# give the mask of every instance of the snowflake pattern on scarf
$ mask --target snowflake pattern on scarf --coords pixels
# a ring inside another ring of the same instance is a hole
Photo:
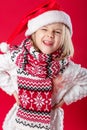
[[[19,50],[14,50],[12,54],[12,61],[14,61],[18,67],[18,72],[17,70],[18,76],[18,86],[20,103],[19,110],[18,108],[16,119],[16,123],[18,126],[22,125],[24,129],[27,127],[27,129],[34,128],[38,128],[42,129],[43,128],[46,130],[50,130],[50,122],[51,118],[50,115],[52,107],[51,104],[52,91],[53,87],[52,88],[53,83],[52,82],[52,78],[57,76],[59,73],[63,73],[69,62],[69,59],[67,58],[59,61],[55,59],[60,57],[61,51],[58,50],[54,53],[49,55],[41,53],[42,52],[37,52],[33,46],[32,45],[29,39],[26,39],[18,49]]]

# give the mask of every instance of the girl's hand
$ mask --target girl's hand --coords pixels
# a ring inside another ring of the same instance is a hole
[[[62,75],[57,76],[59,77],[53,78],[53,93],[57,93],[60,88],[63,88],[62,79],[63,81],[62,76]]]
[[[17,92],[15,91],[14,91],[13,95],[15,99],[18,106],[20,105],[20,103]]]
[[[64,103],[64,102],[63,98],[59,103],[54,105],[52,108],[53,110],[57,108],[62,107]]]

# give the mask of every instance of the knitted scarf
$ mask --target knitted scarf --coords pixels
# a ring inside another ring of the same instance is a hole
[[[35,50],[35,49],[30,41],[31,40],[26,39],[22,44],[19,50],[17,51],[13,51],[12,55],[12,59],[17,65],[19,69],[18,70],[18,85],[19,93],[20,105],[18,109],[16,118],[16,122],[18,126],[23,127],[24,130],[32,130],[33,128],[38,129],[50,130],[50,123],[51,119],[50,114],[52,108],[51,104],[52,88],[53,90],[52,78],[56,77],[59,73],[63,73],[64,70],[68,64],[69,61],[67,57],[67,59],[57,60],[57,58],[59,58],[62,52],[62,50],[57,50],[55,53],[51,54],[44,54]],[[16,58],[16,60],[13,59]]]

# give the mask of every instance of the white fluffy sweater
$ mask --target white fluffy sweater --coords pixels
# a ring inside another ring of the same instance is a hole
[[[63,98],[65,102],[67,105],[80,99],[87,96],[87,69],[83,68],[79,65],[74,63],[75,62],[70,61],[70,63],[68,67],[65,71],[62,76],[63,80],[61,81],[63,85],[63,87],[58,90],[58,92],[53,95],[53,103],[57,102],[57,103]],[[1,89],[3,89],[7,94],[12,95],[13,92],[18,90],[17,81],[17,73],[16,73],[18,68],[17,67],[11,60],[11,57],[10,52],[7,53],[3,55],[0,55],[0,85]],[[52,117],[51,124],[51,130],[63,130],[63,123],[64,113],[62,108],[60,108],[53,110],[51,113],[51,119]],[[10,110],[6,116],[5,120],[3,124],[3,129],[6,130],[16,130],[15,126],[14,125],[14,121],[16,112],[18,108],[18,107],[15,103],[14,105],[11,110]],[[22,130],[21,128],[20,130]],[[34,130],[36,130],[35,128]]]

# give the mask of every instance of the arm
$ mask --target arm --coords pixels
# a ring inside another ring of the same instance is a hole
[[[71,62],[68,68],[64,74],[63,77],[65,81],[65,87],[66,85],[65,89],[67,89],[67,90],[63,98],[63,100],[64,100],[66,104],[71,104],[69,103],[76,102],[78,100],[82,99],[82,98],[87,96],[87,69],[83,68],[79,65],[75,64],[76,63]]]
[[[0,88],[6,92],[7,94],[12,95],[15,90],[16,92],[18,88],[17,87],[17,76],[16,71],[17,67],[16,66],[11,60],[10,53],[9,52],[5,54],[1,54],[0,57]]]

